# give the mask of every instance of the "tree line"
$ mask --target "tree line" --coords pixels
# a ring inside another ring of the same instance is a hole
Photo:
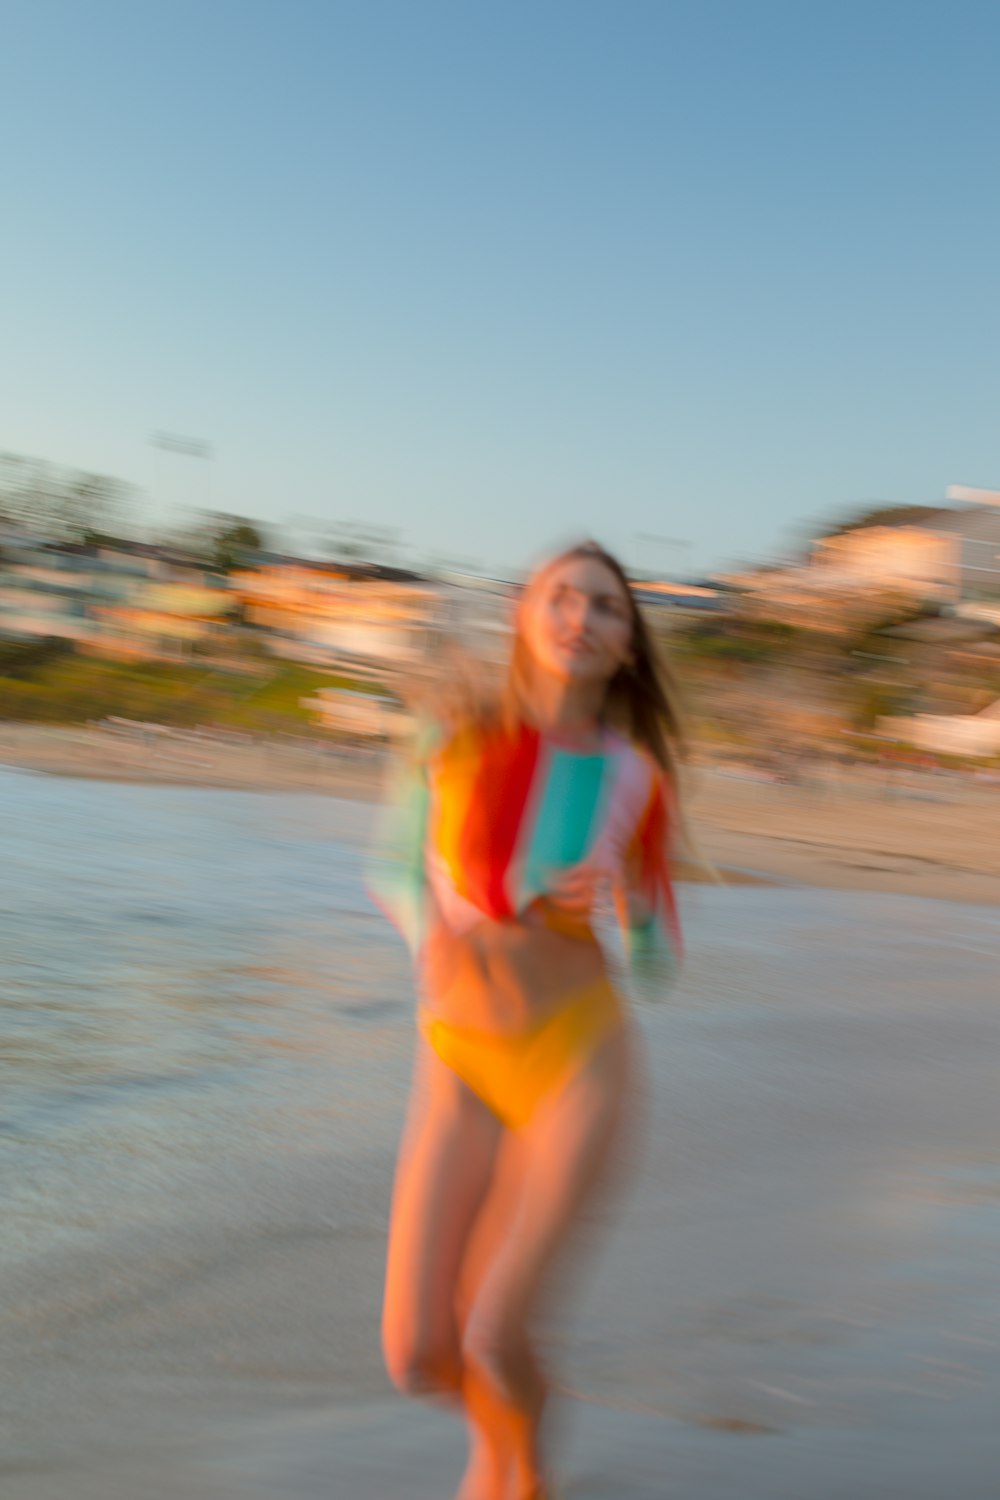
[[[47,461],[7,452],[0,454],[0,521],[38,539],[65,545],[115,545],[135,539],[134,519],[130,514],[138,493],[134,486],[111,476],[56,465]],[[397,530],[364,522],[295,517],[288,522],[289,537],[248,517],[232,513],[195,511],[184,521],[164,529],[152,540],[221,574],[243,566],[263,551],[284,552],[305,544],[309,552],[340,561],[399,565],[401,546]]]

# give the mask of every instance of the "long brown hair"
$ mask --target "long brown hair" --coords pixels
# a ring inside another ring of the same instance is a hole
[[[557,566],[580,558],[597,562],[614,575],[624,591],[631,618],[631,662],[619,668],[608,683],[600,721],[620,731],[635,744],[645,748],[661,768],[674,776],[686,752],[686,735],[678,685],[659,648],[637,602],[630,580],[620,562],[596,541],[587,540],[569,547],[536,569],[525,588],[537,588],[543,578]],[[500,693],[500,710],[507,722],[530,716],[532,657],[520,630],[516,628],[505,680]]]

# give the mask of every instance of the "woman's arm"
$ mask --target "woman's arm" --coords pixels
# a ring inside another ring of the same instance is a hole
[[[376,824],[375,833],[366,866],[366,886],[371,895],[401,933],[415,958],[419,955],[433,916],[433,905],[426,873],[426,845],[430,807],[428,759],[436,737],[434,729],[419,729],[409,753],[399,757],[392,766]]]
[[[665,773],[657,771],[653,777],[649,795],[624,855],[622,877],[616,892],[616,905],[631,975],[644,999],[659,999],[674,978],[681,959],[682,945],[670,869],[670,858],[675,820],[673,816],[674,791]]]

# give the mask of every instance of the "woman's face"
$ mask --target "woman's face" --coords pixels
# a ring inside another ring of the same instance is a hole
[[[554,563],[529,584],[521,604],[520,629],[523,641],[536,665],[562,682],[593,686],[609,682],[619,667],[632,659],[632,606],[624,588],[614,573],[596,558],[576,557]]]

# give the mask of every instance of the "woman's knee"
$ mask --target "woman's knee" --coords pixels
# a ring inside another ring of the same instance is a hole
[[[415,1397],[452,1394],[460,1390],[462,1381],[461,1357],[456,1347],[448,1341],[430,1339],[404,1340],[385,1335],[383,1342],[383,1355],[386,1369],[392,1382],[402,1394]]]
[[[462,1359],[467,1370],[494,1388],[501,1398],[515,1405],[533,1404],[539,1397],[544,1384],[524,1329],[512,1322],[500,1323],[472,1321],[465,1330],[462,1346]]]

